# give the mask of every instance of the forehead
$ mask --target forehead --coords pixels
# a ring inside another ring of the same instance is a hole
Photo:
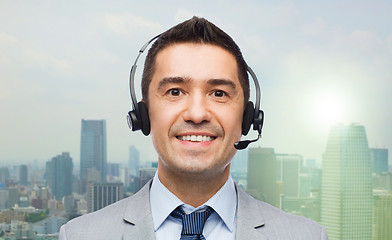
[[[195,43],[175,43],[159,51],[156,57],[154,74],[152,79],[166,77],[188,77],[195,80],[206,80],[214,78],[219,79],[229,79],[239,84],[238,75],[238,68],[236,60],[233,54],[219,46],[209,44]]]

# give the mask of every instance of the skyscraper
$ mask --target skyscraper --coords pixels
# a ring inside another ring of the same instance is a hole
[[[81,119],[81,134],[80,157],[80,176],[82,183],[82,191],[85,192],[87,180],[88,169],[93,168],[100,171],[102,181],[105,182],[106,180],[107,157],[106,138],[106,120],[87,120]]]
[[[276,161],[277,165],[276,167],[277,173],[276,171],[277,181],[282,182],[283,186],[283,193],[285,197],[300,197],[300,172],[302,167],[303,161],[303,156],[296,154],[276,154]]]
[[[275,152],[273,148],[262,148],[250,148],[248,151],[248,172],[247,191],[256,198],[260,200],[264,201],[272,205],[277,206],[278,202],[276,178],[276,156]]]
[[[391,239],[392,235],[392,193],[387,190],[374,190],[373,193],[374,198],[373,203],[373,239],[378,240],[386,240]]]
[[[28,170],[27,165],[20,165],[19,170],[19,183],[24,186],[28,185]]]
[[[107,166],[107,175],[111,177],[119,177],[120,175],[120,164],[118,163],[108,163]]]
[[[237,151],[237,152],[231,161],[231,163],[230,172],[233,179],[238,186],[245,190],[247,189],[247,174],[248,168],[247,170],[248,158],[248,152],[247,150],[243,150],[241,151]]]
[[[152,167],[148,168],[140,168],[139,171],[139,180],[138,189],[136,190],[140,190],[151,178],[153,178],[157,170],[157,168],[155,167]]]
[[[67,151],[63,153],[52,158],[46,165],[47,169],[46,170],[47,181],[48,185],[51,190],[52,196],[57,200],[62,200],[63,196],[68,196],[72,194],[72,178],[73,180],[72,174],[73,166],[72,159]]]
[[[0,167],[0,183],[4,184],[6,186],[10,177],[10,175],[8,167]]]
[[[247,170],[248,158],[248,153],[246,149],[245,150],[239,151],[238,150],[231,162],[231,168],[230,166],[231,173],[236,173],[240,172],[242,173],[246,173],[248,169]]]
[[[140,156],[140,154],[138,148],[137,150],[135,146],[131,145],[129,149],[129,156],[128,165],[129,171],[132,176],[137,176],[139,172]]]
[[[325,152],[323,155],[323,161],[321,209],[321,223],[326,227],[330,240],[339,239],[339,240],[354,239],[358,240],[365,239],[372,239],[372,181],[370,157],[368,144],[365,127],[355,124],[347,125],[337,125],[332,128],[329,135]]]
[[[370,156],[373,169],[373,172],[377,174],[378,175],[388,172],[388,149],[372,148],[370,150]]]
[[[87,199],[88,213],[93,212],[102,208],[108,205],[118,201],[124,198],[124,188],[122,183],[94,183],[90,182],[87,187]]]
[[[124,182],[124,187],[127,189],[129,185],[130,181],[128,170],[128,168],[126,167],[124,167],[120,169],[120,180],[123,184]]]

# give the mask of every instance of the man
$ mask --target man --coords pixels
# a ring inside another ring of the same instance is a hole
[[[136,194],[98,211],[75,219],[62,226],[60,233],[60,239],[181,239],[299,239],[304,240],[327,239],[325,229],[316,223],[301,217],[288,214],[265,203],[255,200],[235,185],[230,175],[230,162],[236,152],[234,145],[241,137],[243,117],[249,98],[249,84],[246,64],[238,47],[227,34],[205,19],[195,17],[168,30],[157,39],[149,51],[144,68],[142,83],[143,104],[147,106],[153,144],[158,154],[158,171],[154,178]]]

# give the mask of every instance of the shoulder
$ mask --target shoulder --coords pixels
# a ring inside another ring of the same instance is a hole
[[[127,227],[134,225],[133,220],[137,220],[149,215],[150,212],[149,207],[149,187],[147,183],[140,191],[133,195],[110,205],[97,211],[72,219],[61,227],[59,239],[62,240],[70,239],[74,240],[81,239],[121,239],[124,232]]]
[[[301,216],[290,214],[266,203],[255,199],[243,191],[238,189],[238,215],[239,221],[244,218],[251,218],[248,222],[252,228],[256,229],[265,235],[272,239],[302,239],[300,240],[309,239],[327,239],[325,228],[316,222]]]
[[[116,234],[115,230],[124,225],[123,216],[129,198],[126,198],[97,211],[76,218],[71,220],[61,227],[60,234],[60,239],[91,239],[95,237],[99,238],[98,236],[102,237],[105,236],[115,236]]]

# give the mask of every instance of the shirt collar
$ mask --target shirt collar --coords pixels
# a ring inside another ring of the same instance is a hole
[[[235,217],[237,210],[237,194],[234,183],[230,175],[229,176],[226,182],[218,192],[203,205],[211,206],[220,217],[231,232],[233,231],[235,222]]]
[[[195,210],[195,208],[184,203],[179,199],[164,186],[159,180],[157,171],[154,177],[150,190],[150,196],[151,210],[153,218],[154,228],[155,232],[159,228],[166,219],[175,208],[181,205],[185,205],[186,210]],[[223,221],[230,231],[233,231],[235,222],[235,217],[237,209],[237,195],[233,180],[230,175],[226,182],[218,192],[204,204],[196,209],[201,209],[205,206],[209,206],[213,208]]]
[[[150,195],[151,211],[153,218],[154,228],[155,232],[162,224],[174,209],[184,203],[179,199],[164,186],[160,181],[158,177],[158,170],[155,174],[150,190]]]

